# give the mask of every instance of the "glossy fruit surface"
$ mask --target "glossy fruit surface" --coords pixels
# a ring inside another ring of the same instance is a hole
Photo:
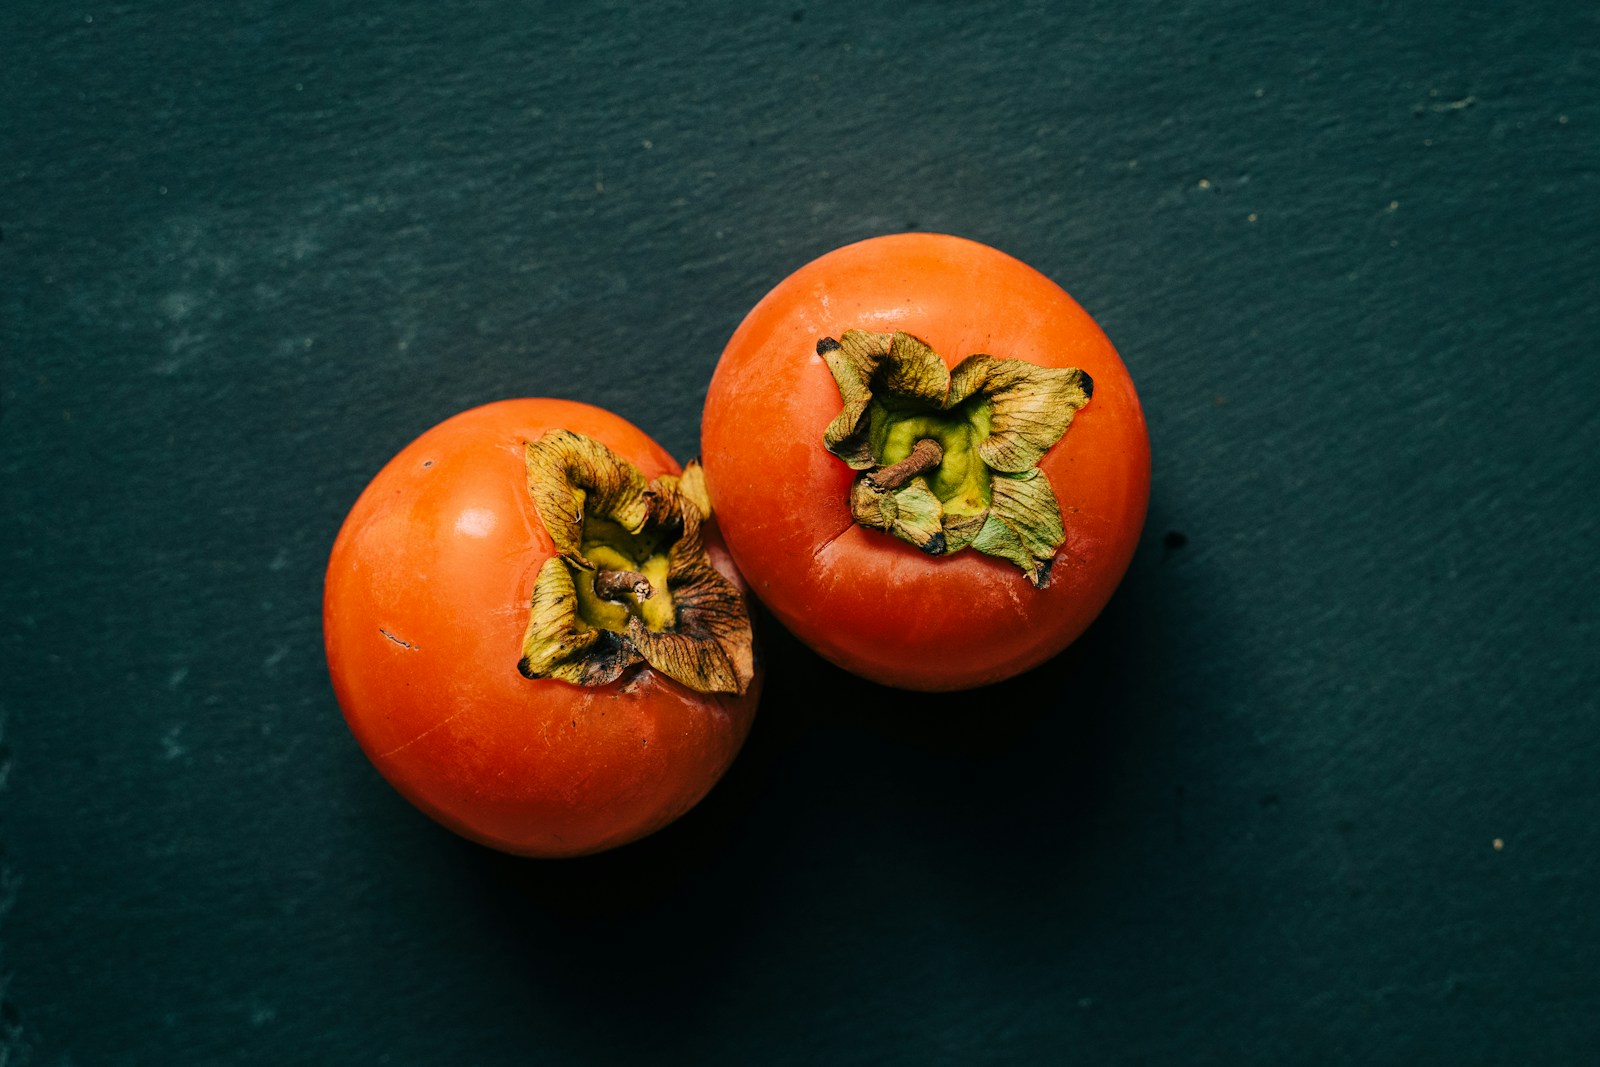
[[[991,683],[1031,668],[1058,652],[1084,631],[1106,604],[1130,562],[1142,526],[1149,492],[1149,445],[1139,401],[1124,365],[1101,329],[1060,287],[1030,267],[988,246],[943,234],[902,234],[864,241],[826,254],[782,281],[750,312],[727,345],[708,392],[702,427],[702,457],[708,490],[729,548],[750,586],[782,623],[823,656],[864,677],[906,689],[949,690]],[[1065,428],[1028,469],[986,470],[965,497],[938,484],[964,485],[965,472],[936,468],[924,478],[941,495],[945,526],[892,534],[860,523],[851,497],[910,448],[908,433],[959,442],[945,455],[964,464],[998,425],[982,402],[956,419],[937,402],[890,395],[901,386],[888,363],[839,367],[852,336],[862,351],[878,343],[878,355],[904,347],[957,373],[948,398],[953,411],[965,357],[982,353],[1082,385],[1066,411],[1058,397],[1034,405]],[[962,507],[984,522],[990,487],[1033,486],[1059,507],[1060,544],[1023,527],[1016,562],[970,547],[944,553]],[[889,399],[877,414],[848,406],[851,384],[861,394],[881,387]],[[854,466],[841,458],[852,446],[861,456]]]
[[[701,693],[638,661],[604,684],[588,685],[522,674],[533,590],[558,550],[530,494],[529,445],[561,430],[597,442],[651,480],[680,473],[671,457],[641,431],[615,415],[587,405],[546,398],[493,403],[459,414],[421,435],[383,468],[355,503],[335,542],[326,576],[324,612],[326,651],[336,695],[359,745],[386,779],[418,808],[459,834],[507,852],[540,856],[577,855],[623,844],[658,829],[694,806],[726,770],[750,729],[760,680],[746,675],[742,693]],[[714,528],[701,530],[712,567],[744,594]]]

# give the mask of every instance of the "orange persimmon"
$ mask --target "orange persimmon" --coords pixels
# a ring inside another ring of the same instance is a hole
[[[649,834],[690,809],[723,774],[747,735],[759,696],[744,588],[709,520],[697,472],[680,468],[660,446],[622,418],[588,405],[553,399],[520,399],[474,408],[427,431],[388,462],[359,497],[336,539],[325,579],[324,624],[327,657],[336,695],[358,744],[386,779],[421,811],[469,839],[512,853],[563,857],[606,849]]]
[[[1045,275],[991,247],[944,234],[901,234],[863,241],[822,256],[783,280],[749,313],[728,343],[710,385],[702,423],[702,456],[707,488],[730,552],[754,592],[784,625],[824,657],[868,679],[912,690],[952,690],[995,682],[1040,664],[1080,636],[1107,603],[1131,560],[1146,512],[1150,472],[1148,437],[1134,385],[1111,342],[1085,311]]]

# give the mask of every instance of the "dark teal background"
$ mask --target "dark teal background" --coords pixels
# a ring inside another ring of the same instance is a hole
[[[1595,602],[1600,310],[1600,26],[1594,5],[1159,3],[733,4],[11,3],[0,23],[0,1052],[1,1064],[1044,1063],[1585,1063],[1600,1040],[1600,671]],[[510,395],[558,395],[611,406],[686,459],[697,450],[699,405],[722,344],[748,308],[787,272],[841,243],[902,228],[950,231],[994,244],[1058,279],[1105,326],[1141,388],[1156,456],[1150,522],[1126,583],[1093,631],[1058,661],[994,690],[923,701],[853,681],[767,625],[771,690],[746,753],[706,803],[666,833],[614,854],[561,864],[515,861],[460,842],[409,809],[371,770],[345,729],[327,682],[320,637],[321,572],[337,526],[367,479],[409,439],[462,408]]]

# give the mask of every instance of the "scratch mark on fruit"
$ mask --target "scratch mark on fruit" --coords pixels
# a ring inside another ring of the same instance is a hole
[[[847,525],[838,533],[829,538],[818,547],[813,553],[813,560],[818,559],[831,545],[844,536],[855,526],[854,521]]]
[[[374,761],[386,759],[420,741],[448,724],[465,713],[466,709],[461,709],[420,733],[408,741],[373,757]]]
[[[380,634],[392,642],[408,650],[419,650],[419,646],[410,643],[399,638],[382,628],[379,629]]]

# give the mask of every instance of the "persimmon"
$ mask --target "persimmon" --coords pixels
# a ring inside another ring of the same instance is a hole
[[[998,681],[1040,664],[1075,640],[1104,608],[1131,561],[1146,512],[1150,469],[1148,437],[1134,385],[1111,342],[1088,314],[1054,282],[1015,258],[976,242],[939,234],[901,234],[863,241],[824,255],[780,282],[745,318],[726,346],[708,391],[701,429],[706,489],[735,562],[756,594],[788,629],[833,663],[877,682],[914,690],[958,690]]]
[[[747,594],[712,524],[698,468],[682,470],[660,446],[622,418],[588,405],[554,399],[520,399],[478,407],[440,423],[399,452],[361,493],[336,539],[325,580],[324,625],[327,656],[336,695],[358,744],[383,776],[420,810],[469,839],[512,853],[552,857],[593,852],[626,843],[660,828],[695,805],[727,769],[749,731],[761,684],[753,657]]]

